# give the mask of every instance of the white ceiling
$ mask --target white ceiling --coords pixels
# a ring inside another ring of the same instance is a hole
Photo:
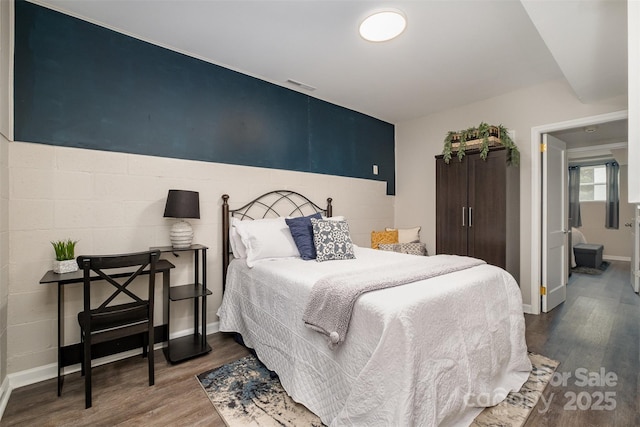
[[[591,126],[567,129],[550,133],[552,135],[565,142],[568,153],[568,159],[570,163],[582,163],[595,161],[599,162],[612,159],[616,159],[621,165],[626,165],[628,161],[628,119],[623,119]]]
[[[596,145],[613,145],[626,144],[628,141],[628,119],[623,119],[591,126],[587,126],[552,132],[551,135],[555,136],[566,143],[568,149],[583,148]]]
[[[627,69],[626,0],[567,0],[559,1],[511,0],[386,1],[344,0],[252,0],[39,0],[34,2],[180,52],[394,123],[488,98],[553,79],[566,78],[580,100],[587,103],[627,93]],[[407,30],[397,39],[383,43],[366,42],[357,33],[358,25],[371,11],[391,7],[402,10],[408,18]],[[317,88],[310,92],[288,82],[289,78]]]

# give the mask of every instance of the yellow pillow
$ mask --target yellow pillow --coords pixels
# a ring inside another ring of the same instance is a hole
[[[371,231],[371,247],[374,249],[378,249],[378,244],[391,244],[398,243],[398,230],[393,230],[389,231]]]

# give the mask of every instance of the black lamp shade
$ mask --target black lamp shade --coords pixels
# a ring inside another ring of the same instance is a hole
[[[163,217],[180,218],[200,218],[199,203],[199,193],[195,191],[181,190],[175,190],[171,189],[168,193],[164,214]]]

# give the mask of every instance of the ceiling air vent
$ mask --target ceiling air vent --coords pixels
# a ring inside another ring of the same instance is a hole
[[[310,85],[291,79],[289,79],[286,81],[303,89],[305,89],[311,91],[317,90],[315,89],[317,88]]]

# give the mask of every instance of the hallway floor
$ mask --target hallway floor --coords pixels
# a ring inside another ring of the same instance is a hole
[[[602,275],[572,274],[567,289],[567,300],[551,312],[537,316],[525,314],[527,327],[526,336],[529,350],[561,361],[556,374],[527,422],[526,426],[640,426],[640,297],[634,293],[629,283],[629,262],[611,261],[609,268]]]

